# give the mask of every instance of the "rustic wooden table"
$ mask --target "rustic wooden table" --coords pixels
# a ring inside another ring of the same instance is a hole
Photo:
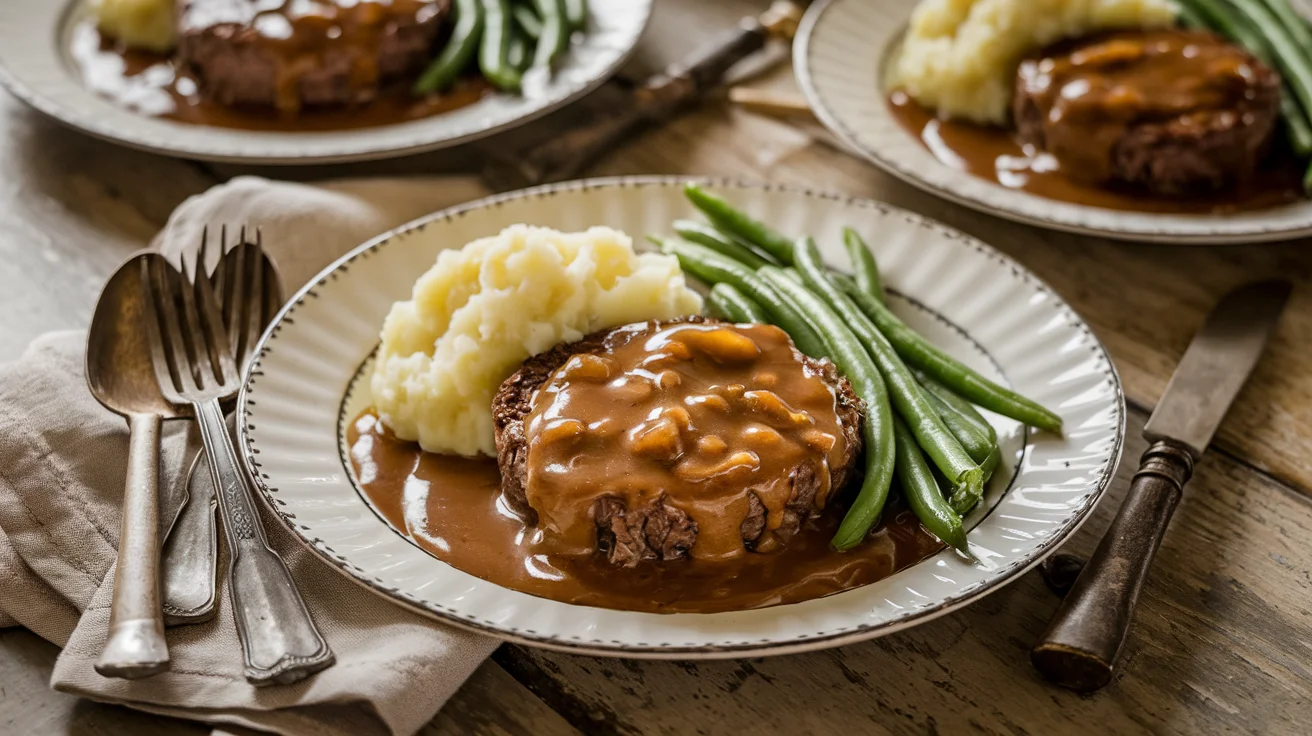
[[[1089,321],[1116,361],[1130,402],[1130,437],[1120,478],[1092,518],[1064,549],[1088,554],[1115,511],[1144,444],[1138,433],[1203,315],[1221,294],[1244,281],[1280,275],[1299,284],[1272,346],[1230,415],[1183,500],[1146,586],[1118,678],[1098,695],[1080,696],[1047,686],[1028,665],[1028,649],[1059,602],[1033,572],[967,609],[900,634],[831,651],[776,658],[705,663],[604,660],[503,645],[424,731],[443,734],[920,733],[930,732],[1049,733],[1093,729],[1108,733],[1305,733],[1312,710],[1312,370],[1312,249],[1309,243],[1187,249],[1105,241],[1038,230],[975,213],[916,191],[829,146],[807,124],[760,117],[713,99],[669,124],[633,140],[588,174],[674,173],[723,175],[788,182],[882,199],[947,222],[1007,252],[1047,281]],[[16,359],[30,339],[47,330],[85,326],[101,282],[127,253],[144,245],[181,200],[245,169],[193,164],[129,151],[70,132],[0,95],[0,360]],[[203,726],[74,699],[46,688],[56,649],[27,631],[0,630],[0,733],[205,733]],[[634,78],[679,56],[764,1],[664,0],[629,76]],[[374,165],[263,172],[299,178],[455,168],[478,159],[475,148]],[[786,68],[760,83],[787,89],[793,84]]]

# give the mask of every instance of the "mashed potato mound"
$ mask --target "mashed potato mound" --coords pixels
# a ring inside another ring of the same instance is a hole
[[[701,312],[701,296],[689,289],[675,257],[651,253],[636,254],[630,237],[611,228],[595,227],[583,233],[562,233],[551,229],[517,225],[495,235],[440,254],[435,265],[415,282],[411,301],[396,302],[385,322],[371,384],[374,405],[386,426],[402,439],[417,441],[425,451],[465,455],[496,455],[491,404],[497,388],[526,358],[593,331],[645,320],[673,318]]]
[[[1172,0],[922,0],[913,12],[903,46],[890,80],[923,106],[936,110],[941,117],[963,118],[982,123],[1005,124],[1008,120],[1015,70],[1025,55],[1063,39],[1081,36],[1095,31],[1118,28],[1151,28],[1169,26],[1175,19],[1178,11]]]

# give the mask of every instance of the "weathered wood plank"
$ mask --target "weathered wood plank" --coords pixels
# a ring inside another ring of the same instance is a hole
[[[1028,663],[1028,650],[1059,602],[1034,571],[971,607],[900,634],[835,650],[777,658],[693,663],[615,661],[515,648],[499,656],[502,664],[585,731],[600,733],[940,733],[1047,734],[1081,723],[1103,733],[1222,733],[1301,734],[1312,705],[1312,614],[1303,603],[1312,597],[1312,502],[1226,456],[1214,454],[1204,459],[1177,513],[1144,592],[1119,675],[1110,687],[1093,696],[1080,696],[1045,684]],[[1114,488],[1066,550],[1088,554],[1111,519],[1146,443],[1136,436],[1146,416],[1136,411],[1130,423],[1135,430]]]
[[[576,736],[579,732],[545,703],[529,692],[495,662],[489,661],[480,667],[436,717],[420,732],[420,736]]]
[[[213,179],[189,164],[124,149],[65,129],[26,108],[8,95],[0,92],[0,167],[5,173],[0,179],[0,280],[5,308],[0,311],[0,362],[16,358],[32,338],[48,330],[85,326],[103,281],[127,254],[145,245],[179,201],[209,186]]]

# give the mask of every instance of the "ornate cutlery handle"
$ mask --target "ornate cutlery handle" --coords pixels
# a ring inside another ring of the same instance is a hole
[[[129,416],[130,441],[118,554],[112,597],[108,637],[94,669],[103,676],[136,679],[156,674],[169,669],[169,655],[165,639],[159,589],[159,547],[158,534],[159,504],[158,471],[161,417],[154,414],[133,414]]]
[[[250,482],[239,463],[219,404],[215,399],[194,404],[221,512],[230,556],[229,585],[238,631],[243,645],[246,678],[255,685],[286,684],[299,680],[332,664],[334,656],[313,621],[283,560],[269,546],[258,515]]]
[[[165,623],[170,626],[204,622],[214,617],[217,601],[217,525],[214,517],[216,500],[208,473],[199,473],[205,456],[198,450],[189,465],[186,475],[179,481],[184,489],[181,506],[164,542],[162,579]]]
[[[1111,678],[1130,625],[1139,593],[1170,519],[1193,469],[1193,457],[1186,449],[1169,441],[1158,441],[1146,451],[1120,511],[1030,655],[1034,665],[1049,681],[1077,691],[1090,692],[1105,686]]]

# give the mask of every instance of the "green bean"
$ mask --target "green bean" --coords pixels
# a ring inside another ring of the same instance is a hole
[[[884,302],[884,289],[878,267],[872,251],[858,233],[850,227],[845,227],[843,231],[843,240],[850,259],[858,286],[877,299]]]
[[[931,391],[922,388],[921,393],[930,404],[948,429],[975,462],[982,463],[994,449],[995,443],[956,410]]]
[[[697,185],[689,182],[685,187],[685,196],[718,228],[755,246],[781,264],[792,265],[792,241],[761,222],[738,210],[723,200],[707,192]]]
[[[508,0],[480,0],[484,16],[484,28],[481,40],[479,56],[479,66],[484,77],[501,91],[513,92],[520,90],[521,74],[509,61],[509,52],[512,36],[512,21],[508,6]]]
[[[968,552],[968,546],[961,518],[947,503],[916,439],[900,417],[894,416],[893,421],[896,450],[895,476],[911,509],[924,527],[942,541],[963,552]]]
[[[985,434],[991,444],[996,445],[997,441],[997,433],[993,426],[978,411],[975,406],[923,372],[918,370],[913,372],[922,386],[954,409],[974,426],[979,431]]]
[[[586,0],[565,0],[565,13],[569,26],[572,31],[584,30],[587,25],[587,16],[588,12]]]
[[[741,262],[751,268],[756,269],[771,263],[746,245],[723,234],[711,226],[689,220],[678,220],[673,223],[674,230],[684,239],[710,248]]]
[[[1274,53],[1268,41],[1257,27],[1245,16],[1239,14],[1222,0],[1181,0],[1181,16],[1188,25],[1207,27],[1230,38],[1270,66],[1275,66]],[[1288,80],[1283,80],[1281,87],[1281,117],[1292,147],[1299,156],[1312,155],[1312,122],[1297,101]]]
[[[770,321],[768,316],[758,304],[729,283],[723,282],[715,284],[711,289],[708,301],[714,314],[720,318],[739,323],[759,323],[768,324]]]
[[[512,30],[510,43],[507,53],[507,61],[515,70],[521,74],[531,65],[532,61],[533,44],[532,39],[517,27]]]
[[[543,23],[532,8],[528,5],[516,3],[512,8],[512,16],[520,30],[524,32],[527,36],[535,40],[540,38],[543,28]]]
[[[1299,46],[1306,53],[1312,53],[1312,30],[1308,27],[1307,22],[1293,7],[1289,0],[1265,0],[1267,5]]]
[[[551,68],[559,56],[569,44],[568,22],[565,17],[564,0],[535,0],[535,5],[542,20],[542,27],[535,55],[534,67]]]
[[[483,10],[480,0],[456,0],[454,7],[456,20],[451,36],[438,56],[418,79],[412,89],[413,94],[420,96],[447,91],[470,62],[478,48],[483,28]]]
[[[703,246],[676,240],[663,240],[653,237],[663,251],[674,255],[679,259],[681,268],[707,284],[729,283],[761,306],[770,317],[769,321],[783,329],[802,353],[817,358],[831,358],[828,348],[806,315],[780,298],[777,291],[764,282],[757,273],[739,263]]]
[[[1312,58],[1308,55],[1312,50],[1300,48],[1289,30],[1285,28],[1270,7],[1257,0],[1231,0],[1232,6],[1255,28],[1271,49],[1272,58],[1297,97],[1304,111],[1312,114]]]
[[[954,392],[979,406],[1037,428],[1060,434],[1063,422],[1059,416],[1035,402],[987,379],[931,344],[904,323],[885,306],[865,293],[850,279],[836,280],[850,298],[888,340],[907,363],[922,370],[948,387]]]
[[[841,317],[813,293],[790,279],[776,267],[768,266],[758,272],[762,279],[803,312],[815,319],[834,362],[851,384],[856,394],[865,402],[866,410],[863,432],[865,443],[865,476],[857,497],[847,512],[831,543],[838,550],[850,549],[860,543],[877,521],[887,500],[895,463],[896,446],[893,429],[893,415],[885,382],[874,362]]]
[[[954,494],[948,502],[952,509],[961,516],[965,516],[982,500],[982,496],[977,496],[966,494]],[[987,485],[1000,465],[1001,461],[1001,450],[995,446],[986,459],[982,462],[980,467],[984,474],[984,484]]]
[[[907,423],[923,450],[952,483],[955,491],[965,488],[972,494],[982,494],[982,475],[977,463],[962,446],[927,399],[910,371],[898,356],[892,345],[831,279],[820,257],[818,249],[810,238],[799,239],[794,252],[794,261],[808,288],[841,317],[842,322],[860,339],[885,380],[892,405]]]

